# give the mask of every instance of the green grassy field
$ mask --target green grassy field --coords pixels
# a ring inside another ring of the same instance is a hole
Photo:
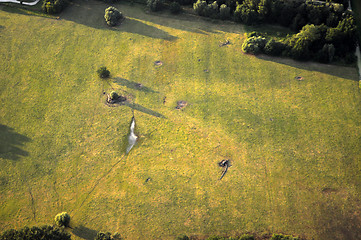
[[[120,27],[108,28],[103,19],[105,4],[95,1],[76,1],[57,19],[35,16],[0,4],[0,103],[0,230],[52,223],[56,213],[67,211],[72,217],[74,239],[90,239],[98,231],[120,232],[125,239],[172,239],[182,233],[194,236],[227,235],[232,236],[245,232],[276,232],[301,235],[311,239],[360,239],[361,225],[361,99],[356,68],[297,62],[285,59],[246,55],[240,51],[246,29],[242,25],[225,22],[214,22],[188,15],[148,14],[142,6],[122,4],[116,5],[127,17]],[[128,155],[123,154],[133,109],[135,114],[139,141]],[[106,106],[104,92],[108,93],[113,89],[127,96],[131,104],[114,107]],[[226,158],[231,159],[231,168],[220,182],[221,170],[216,163]],[[100,80],[95,73],[100,65],[108,66],[112,76],[109,80]],[[180,111],[175,109],[178,100],[188,101],[188,106]],[[232,43],[228,46],[218,47],[227,39]],[[163,66],[154,66],[156,60],[162,60]],[[139,90],[134,86],[141,82],[145,87]],[[294,80],[296,76],[303,76],[303,81]]]

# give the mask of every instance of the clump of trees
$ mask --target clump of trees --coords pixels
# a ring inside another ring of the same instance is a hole
[[[120,21],[124,19],[124,17],[122,13],[116,8],[112,6],[109,7],[105,9],[105,13],[104,17],[107,24],[107,25],[112,26],[113,26],[117,25]]]
[[[164,9],[165,8],[165,4],[164,0],[147,0],[147,7],[148,7],[150,11],[156,12]]]
[[[348,4],[347,0],[330,0],[324,3],[320,2],[304,1],[272,0],[219,0],[212,2],[208,2],[204,0],[198,0],[194,3],[193,8],[198,15],[212,18],[231,19],[235,21],[249,25],[264,23],[269,23],[278,24],[289,28],[297,33],[290,36],[283,40],[266,38],[266,43],[263,37],[249,36],[243,45],[244,52],[254,54],[264,53],[275,56],[284,56],[299,60],[314,60],[326,63],[343,59],[348,63],[355,60],[354,53],[356,46],[356,26],[352,11],[347,10]]]
[[[245,53],[256,54],[263,53],[275,56],[284,56],[299,60],[313,60],[325,63],[329,63],[335,60],[345,59],[346,63],[351,63],[355,60],[354,53],[356,45],[356,28],[355,21],[352,15],[349,15],[340,21],[336,27],[329,27],[323,24],[319,25],[309,24],[304,26],[298,33],[288,37],[282,41],[259,36],[248,36],[248,37],[243,44],[242,49]]]
[[[101,66],[97,71],[98,76],[101,78],[108,78],[110,76],[110,72],[105,66]]]
[[[36,227],[36,226],[29,228],[30,227],[25,227],[17,230],[13,229],[8,230],[4,232],[0,235],[0,239],[7,240],[19,240],[40,239],[65,240],[71,240],[71,235],[62,229],[51,226],[45,225],[46,226]]]
[[[58,214],[55,216],[55,222],[57,226],[62,227],[69,227],[70,221],[70,216],[67,212],[63,212]]]
[[[46,13],[51,14],[55,14],[59,13],[68,5],[68,1],[66,0],[44,0],[42,6],[42,10]]]

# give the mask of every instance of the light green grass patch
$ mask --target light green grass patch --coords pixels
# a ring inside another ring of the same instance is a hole
[[[56,214],[66,210],[71,216],[74,226],[91,234],[95,231],[118,231],[127,239],[171,239],[180,234],[204,236],[222,234],[236,235],[241,232],[280,232],[297,234],[316,239],[351,238],[359,231],[360,165],[360,94],[357,87],[357,69],[242,54],[241,49],[245,31],[244,26],[227,22],[215,24],[194,16],[145,13],[142,7],[123,4],[115,5],[127,18],[120,26],[108,29],[103,19],[105,4],[96,1],[76,2],[66,9],[58,20],[10,12],[3,9],[0,13],[1,22],[0,55],[3,72],[0,77],[0,122],[10,138],[1,138],[1,146],[8,146],[0,155],[0,230],[27,225],[51,223]],[[134,107],[139,141],[128,155],[124,156],[124,147]],[[105,105],[106,94],[113,90],[128,97],[130,104],[114,107]],[[217,163],[227,157],[232,165],[222,181],[218,180],[222,172]],[[111,71],[111,78],[103,81],[96,76],[96,69],[103,65]],[[188,101],[187,107],[181,110],[175,109],[178,100]],[[89,235],[73,230],[75,239]],[[228,46],[218,46],[227,39],[232,43]],[[154,66],[156,60],[162,60],[163,66]],[[144,86],[143,90],[135,87],[138,82]],[[296,76],[303,76],[303,81],[294,80]]]

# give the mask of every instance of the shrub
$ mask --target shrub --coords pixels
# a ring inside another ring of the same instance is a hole
[[[181,5],[177,2],[172,2],[170,5],[170,9],[171,13],[176,14],[180,13],[182,10]]]
[[[47,13],[50,14],[55,14],[59,13],[67,6],[68,2],[65,0],[44,0],[42,6],[42,10]]]
[[[242,46],[242,49],[245,53],[258,54],[262,52],[265,45],[267,41],[266,38],[260,36],[258,37],[251,37],[246,39]]]
[[[198,15],[202,16],[206,16],[206,11],[208,10],[206,10],[208,6],[206,1],[202,0],[197,0],[197,2],[193,4],[193,8]]]
[[[50,226],[44,225],[46,226],[38,227],[35,226],[30,228],[29,227],[25,227],[17,230],[13,229],[8,230],[1,234],[0,235],[0,239],[6,240],[7,239],[21,240],[38,239],[42,239],[63,240],[71,240],[71,237],[69,233],[65,232],[61,229]]]
[[[182,235],[180,236],[179,236],[175,239],[178,240],[189,240],[190,238],[186,235]]]
[[[273,234],[270,240],[299,240],[299,238],[298,237],[294,237],[289,235],[277,234]]]
[[[94,240],[119,240],[123,239],[121,238],[119,233],[116,233],[112,235],[110,232],[98,232]]]
[[[114,91],[112,91],[109,96],[110,96],[111,100],[115,100],[119,98],[119,95]]]
[[[58,226],[63,227],[69,227],[70,220],[70,216],[67,212],[63,212],[61,213],[56,215],[55,218],[55,222]]]
[[[108,78],[110,76],[110,72],[105,66],[101,66],[97,71],[97,72],[99,76],[99,77],[104,78]]]
[[[217,1],[215,1],[211,4],[208,4],[205,10],[205,16],[207,17],[214,18],[218,18],[219,16],[219,9]]]
[[[226,4],[222,4],[220,7],[219,12],[220,10],[220,18],[223,20],[230,19],[231,14],[230,13],[230,6],[229,8]]]
[[[162,10],[164,7],[164,1],[162,0],[147,0],[147,6],[150,10],[154,12]]]
[[[254,236],[247,234],[242,234],[244,235],[240,236],[239,240],[255,240]]]
[[[105,9],[105,13],[104,17],[106,22],[109,26],[114,26],[118,24],[120,20],[124,18],[123,14],[116,8],[111,6]]]
[[[270,39],[266,44],[264,48],[264,52],[269,55],[278,56],[280,56],[285,49],[285,44],[279,41],[275,41],[274,39]]]

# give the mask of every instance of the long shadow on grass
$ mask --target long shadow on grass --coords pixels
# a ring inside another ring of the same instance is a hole
[[[317,227],[318,229],[319,239],[361,239],[360,232],[361,234],[361,227],[360,216],[357,210],[345,210],[342,206],[342,204],[340,204],[335,201],[324,202],[320,204],[320,212],[316,219]]]
[[[177,38],[160,29],[150,25],[142,22],[142,21],[127,15],[127,12],[123,12],[122,8],[118,7],[120,11],[122,11],[126,18],[119,26],[111,27],[107,26],[104,19],[104,9],[110,5],[97,1],[93,1],[91,0],[86,2],[82,1],[75,1],[61,13],[60,18],[71,21],[94,28],[104,30],[109,30],[121,32],[127,32],[141,35],[153,38],[162,39],[170,41],[176,40]]]
[[[281,64],[301,69],[306,70],[324,73],[330,75],[354,81],[358,81],[358,76],[356,68],[349,67],[339,66],[324,64],[313,62],[306,62],[296,61],[288,58],[274,57],[269,56],[265,55],[261,54],[263,55],[257,55],[257,58],[267,61],[275,62]],[[297,76],[289,76],[293,78]]]
[[[139,83],[122,78],[118,77],[114,77],[116,78],[113,78],[114,82],[122,86],[124,86],[128,88],[144,92],[149,93],[158,93],[150,88],[143,86],[139,87]]]
[[[126,101],[126,102],[122,103],[125,105],[135,110],[142,112],[146,114],[151,115],[155,117],[162,118],[166,118],[165,116],[157,112],[150,109],[144,107],[140,105],[135,103],[131,103]]]
[[[21,156],[28,156],[29,154],[28,152],[20,148],[25,145],[23,144],[30,141],[31,141],[31,139],[24,135],[17,133],[11,128],[7,126],[0,124],[0,157],[6,159],[14,160],[18,160]]]
[[[94,240],[97,234],[97,232],[96,230],[90,229],[84,226],[80,225],[80,226],[74,228],[72,231],[73,234],[80,238],[88,240]]]

